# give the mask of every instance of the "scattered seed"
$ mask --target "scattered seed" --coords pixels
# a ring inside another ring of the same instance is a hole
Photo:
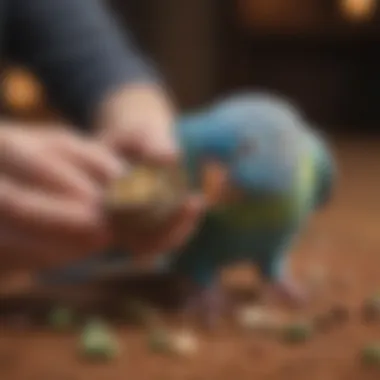
[[[51,310],[48,316],[48,319],[49,325],[58,331],[65,331],[69,329],[74,325],[74,321],[75,319],[73,311],[68,308],[64,307],[58,307]]]
[[[285,327],[282,334],[283,340],[289,343],[301,343],[307,341],[312,336],[313,332],[312,326],[310,323],[302,322],[298,322],[285,326]]]
[[[274,315],[265,310],[261,307],[255,306],[248,306],[240,309],[237,313],[237,320],[240,326],[248,330],[263,331],[273,331],[279,327],[279,319]]]
[[[188,357],[194,355],[198,350],[198,342],[194,334],[187,331],[183,331],[179,333],[173,333],[171,337],[171,344],[173,352],[179,355]]]
[[[115,358],[119,352],[119,347],[118,343],[116,339],[105,324],[97,319],[95,319],[88,322],[84,328],[81,338],[80,347],[82,355],[87,359],[94,360],[109,360]]]
[[[158,353],[170,353],[172,350],[171,341],[171,337],[169,333],[164,329],[154,329],[149,333],[148,340],[148,345],[151,351]]]
[[[376,342],[368,345],[362,349],[361,354],[361,359],[364,365],[373,366],[380,367],[380,343]]]

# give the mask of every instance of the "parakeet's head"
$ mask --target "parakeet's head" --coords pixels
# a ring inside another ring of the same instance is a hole
[[[191,145],[197,149],[197,155],[202,164],[206,166],[211,163],[215,166],[219,166],[220,172],[231,186],[248,196],[268,195],[281,193],[285,194],[291,191],[294,185],[295,177],[295,167],[298,163],[301,152],[302,128],[302,118],[290,104],[280,99],[264,94],[245,94],[232,97],[216,104],[193,119],[194,127],[187,137],[197,141]]]
[[[214,210],[224,215],[232,224],[249,228],[254,224],[267,222],[272,224],[287,221],[299,221],[309,212],[319,206],[330,195],[333,177],[332,160],[323,141],[308,125],[304,119],[291,104],[274,96],[256,93],[233,96],[201,112],[184,119],[179,131],[190,173],[203,189],[210,204],[215,205]]]

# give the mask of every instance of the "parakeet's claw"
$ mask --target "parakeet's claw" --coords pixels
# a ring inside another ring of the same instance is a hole
[[[288,279],[284,279],[278,280],[270,285],[270,293],[274,294],[278,298],[283,301],[290,306],[295,307],[301,307],[306,305],[309,299],[307,292],[298,284],[292,280],[287,278]]]
[[[194,316],[205,328],[212,330],[216,328],[225,310],[227,301],[221,287],[217,286],[210,287],[197,289],[195,293],[190,296],[186,302],[184,312],[186,319],[194,320]]]

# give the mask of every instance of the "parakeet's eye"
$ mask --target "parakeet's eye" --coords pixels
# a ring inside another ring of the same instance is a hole
[[[239,145],[238,149],[237,150],[237,154],[240,156],[246,156],[256,152],[257,150],[257,146],[255,142],[251,140],[245,140],[247,141],[242,141]]]

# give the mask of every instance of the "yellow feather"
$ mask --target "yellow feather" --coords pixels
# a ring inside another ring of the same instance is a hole
[[[296,193],[298,208],[299,213],[302,214],[306,208],[307,204],[310,200],[310,197],[314,188],[316,179],[315,174],[314,162],[311,154],[306,154],[303,158],[300,163],[297,179],[296,189]]]

